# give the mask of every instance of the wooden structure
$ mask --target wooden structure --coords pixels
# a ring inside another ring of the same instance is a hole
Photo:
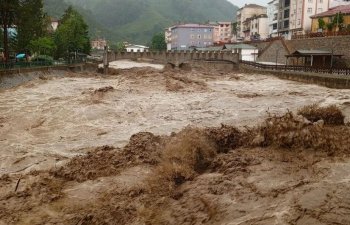
[[[297,50],[290,55],[286,55],[286,65],[295,65],[312,67],[323,68],[332,68],[333,66],[334,58],[336,57],[341,58],[342,55],[336,54],[335,55],[332,51],[324,50]]]

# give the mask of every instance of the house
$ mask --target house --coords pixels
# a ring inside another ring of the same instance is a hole
[[[316,32],[320,30],[319,23],[319,19],[322,19],[325,23],[326,25],[332,23],[332,22],[338,15],[339,17],[341,13],[343,17],[343,22],[341,26],[345,28],[350,28],[350,5],[341,5],[331,8],[327,11],[311,16],[312,22],[312,32]],[[339,30],[339,26],[335,25],[334,24],[332,28],[331,26],[332,31],[337,31]],[[323,29],[327,29],[325,26]]]
[[[51,16],[50,21],[52,31],[56,31],[58,27],[59,23],[59,20],[55,18],[52,18]]]
[[[126,51],[129,52],[148,52],[149,48],[149,47],[141,45],[132,45],[134,44],[126,46]]]
[[[243,23],[243,26],[244,40],[263,40],[267,38],[268,38],[269,34],[268,27],[268,18],[266,14],[261,14],[259,15],[255,15],[246,19]]]
[[[248,61],[252,61],[255,62],[257,58],[258,54],[258,48],[254,46],[246,44],[240,44],[226,44],[223,48],[229,51],[232,51],[232,53],[238,53],[240,58],[240,60]]]
[[[243,40],[245,36],[244,33],[244,29],[248,29],[246,25],[245,27],[243,23],[249,18],[253,17],[257,15],[266,14],[267,12],[267,8],[259,5],[253,4],[246,4],[246,5],[238,10],[237,13],[236,19],[237,23],[237,31],[236,40],[233,41],[239,41]]]
[[[213,42],[217,44],[222,43],[227,43],[231,42],[232,37],[232,33],[233,29],[232,22],[209,22],[209,25],[214,26],[213,38]]]
[[[91,41],[91,48],[95,50],[104,50],[105,46],[107,46],[107,41],[105,39],[101,38],[98,38]]]
[[[187,50],[192,49],[196,47],[200,47],[201,48],[213,45],[213,34],[214,26],[210,25],[194,24],[179,24],[181,25],[176,25],[170,28],[171,32],[170,38],[171,50]]]

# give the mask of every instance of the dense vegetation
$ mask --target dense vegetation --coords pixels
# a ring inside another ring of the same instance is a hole
[[[120,41],[125,41],[134,42],[140,44],[145,44],[151,41],[151,37],[155,34],[163,31],[164,28],[178,22],[194,22],[203,23],[207,21],[218,21],[220,20],[229,21],[233,20],[237,7],[225,0],[131,0],[67,0],[63,1],[51,0],[44,0],[45,4],[45,10],[51,15],[59,18],[66,7],[71,4],[81,13],[89,25],[92,36],[97,37],[104,37],[115,42]]]
[[[60,23],[56,32],[51,29],[51,20],[44,12],[42,0],[0,0],[0,25],[2,37],[0,40],[4,49],[4,56],[1,55],[1,60],[5,59],[5,63],[14,60],[15,54],[21,53],[26,56],[27,61],[29,56],[38,56],[42,54],[53,56],[57,58],[68,57],[71,52],[75,52],[90,53],[90,41],[88,31],[88,27],[83,18],[78,12],[71,7],[67,8],[60,19]]]

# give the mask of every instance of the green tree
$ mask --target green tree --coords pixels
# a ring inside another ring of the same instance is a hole
[[[61,23],[58,28],[55,34],[54,40],[57,47],[56,58],[67,56],[71,52],[76,52],[76,51],[84,53],[89,54],[91,49],[89,36],[88,33],[88,27],[80,14],[72,8],[70,6],[66,11],[62,18]]]
[[[167,48],[167,46],[165,40],[165,34],[163,33],[158,33],[154,35],[151,41],[151,49],[158,50],[166,50]]]
[[[118,42],[114,44],[113,44],[110,46],[111,50],[116,51],[121,51],[125,50],[125,46],[123,42]]]
[[[344,21],[344,17],[342,13],[340,12],[338,12],[334,17],[332,21],[332,22],[334,26],[334,27],[338,28],[339,31],[340,29],[343,25]]]
[[[56,50],[56,46],[52,38],[48,37],[42,37],[31,41],[29,47],[31,51],[38,54],[38,55],[42,55],[41,54],[53,56],[53,55]]]
[[[47,25],[45,15],[43,11],[43,5],[42,0],[21,0],[20,5],[18,9],[18,16],[16,24],[17,26],[17,51],[23,51],[27,50],[29,45],[31,41],[39,38],[45,35],[47,30]]]
[[[9,62],[9,28],[12,28],[15,23],[15,21],[17,17],[17,10],[19,5],[19,1],[17,0],[0,0],[0,24],[3,30],[3,44],[4,50],[5,62]]]
[[[326,25],[325,20],[324,22],[323,18],[319,18],[318,21],[318,25],[319,29],[324,29]]]

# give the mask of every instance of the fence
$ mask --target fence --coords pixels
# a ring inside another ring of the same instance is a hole
[[[341,36],[350,35],[350,31],[339,31],[337,32],[320,32],[310,33],[302,35],[294,35],[293,34],[292,39],[305,39],[309,38],[324,37]]]
[[[262,64],[254,62],[248,61],[242,61],[241,59],[240,63],[251,66],[255,68],[263,69],[268,70],[290,71],[301,72],[317,73],[328,74],[346,75],[350,75],[350,68],[321,68],[306,66],[286,65],[272,65]]]
[[[72,60],[70,61],[41,61],[23,62],[16,62],[4,63],[0,63],[0,70],[4,70],[17,69],[26,68],[45,67],[67,65],[71,65],[76,64],[83,63],[86,61],[84,60]]]

